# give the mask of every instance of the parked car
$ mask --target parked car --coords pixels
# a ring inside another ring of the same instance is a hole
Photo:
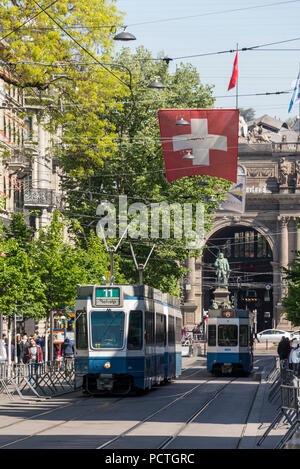
[[[276,329],[268,329],[258,333],[256,338],[258,342],[267,342],[265,341],[272,342],[276,342],[276,343],[280,342],[281,338],[284,336],[289,338],[290,340],[293,336],[293,334],[287,331],[280,330]]]
[[[300,338],[300,332],[299,330],[297,331],[293,331],[292,334],[292,338],[295,338],[299,340]]]

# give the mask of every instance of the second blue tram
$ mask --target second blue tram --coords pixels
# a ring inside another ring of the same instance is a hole
[[[114,394],[127,394],[133,390],[149,390],[153,386],[172,379],[181,374],[181,335],[182,317],[178,299],[145,285],[78,285],[75,306],[75,374],[77,379],[81,377],[84,390],[91,394],[100,394],[106,392]]]
[[[208,314],[207,331],[207,370],[216,375],[228,374],[234,372],[242,372],[247,375],[252,371],[253,365],[253,345],[252,314],[246,310],[232,309],[220,310],[210,310]]]

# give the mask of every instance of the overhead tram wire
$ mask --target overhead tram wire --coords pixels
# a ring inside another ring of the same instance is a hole
[[[44,12],[56,3],[57,3],[58,0],[54,0],[52,3],[45,7],[38,7],[43,11],[40,11],[30,18],[23,23],[18,27],[15,28],[8,33],[2,37],[0,38],[0,42],[2,41],[25,26],[28,23]]]
[[[276,2],[264,5],[259,5],[239,8],[217,11],[209,12],[193,15],[179,17],[173,18],[168,18],[137,23],[129,24],[130,27],[148,24],[154,24],[163,22],[176,21],[186,19],[199,17],[216,15],[244,11],[261,8],[263,8],[299,2],[299,0],[290,0],[286,1]],[[114,25],[103,25],[99,24],[93,25],[71,24],[64,27],[70,29],[92,29],[113,28],[117,27]],[[35,27],[33,27],[25,29],[40,30],[52,30],[51,28]],[[28,20],[15,30],[17,30],[24,28],[22,27],[31,20]]]
[[[201,17],[209,16],[219,14],[232,13],[240,11],[250,10],[255,9],[276,6],[293,3],[298,3],[300,0],[287,0],[289,1],[284,1],[271,3],[263,5],[259,5],[232,9],[217,11],[191,15],[178,17],[161,19],[143,22],[130,24],[126,26],[132,27],[142,25],[151,24],[155,24],[165,22],[176,21],[186,19]]]
[[[130,76],[130,82],[129,84],[116,75],[104,65],[85,47],[81,44],[64,28],[46,11],[44,10],[43,12],[65,33],[72,41],[94,60],[104,69],[113,76],[120,82],[129,88],[132,95],[131,73]],[[32,1],[42,10],[42,8],[36,0]],[[128,68],[126,67],[124,66],[124,68]]]
[[[242,242],[234,242],[235,238],[234,237],[214,238],[212,240],[211,236],[210,238],[204,241],[209,242],[211,239],[214,243],[215,242],[219,240],[233,240],[232,245],[239,245],[248,244],[248,242],[240,241]],[[94,218],[95,216],[82,213],[78,213],[72,212],[68,214],[71,215],[69,216],[74,215],[79,217],[90,218]],[[219,249],[223,246],[215,244],[209,244],[208,246],[204,246],[208,249],[212,248],[213,249]],[[275,232],[277,231],[273,232],[268,232],[268,235],[281,235],[281,231]],[[86,193],[87,195],[92,191],[79,191],[75,189],[71,191],[75,191],[79,193],[82,192]],[[146,200],[141,197],[136,197],[136,200]],[[292,234],[296,234],[298,232],[296,231],[291,231],[288,233]],[[108,197],[111,195],[103,193],[103,195],[107,195]],[[128,198],[135,198],[132,196],[128,196]],[[241,263],[241,261],[236,261],[236,263]],[[182,248],[182,245],[177,247]],[[245,228],[244,224],[242,228]],[[118,194],[117,197],[119,197]],[[68,210],[65,211],[68,212]],[[264,236],[263,233],[262,236]]]
[[[268,43],[246,47],[231,49],[224,50],[220,51],[203,53],[184,56],[172,57],[165,57],[146,59],[140,59],[140,61],[152,61],[150,60],[159,61],[169,61],[185,59],[190,58],[202,57],[215,55],[219,55],[228,53],[232,53],[250,51],[255,51],[259,50],[263,47],[291,42],[300,40],[300,37]],[[264,49],[264,51],[272,51],[276,49]]]

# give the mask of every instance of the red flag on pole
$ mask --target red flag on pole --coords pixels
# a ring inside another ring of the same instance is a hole
[[[236,84],[238,77],[238,50],[237,50],[234,62],[232,75],[231,78],[228,88],[228,91],[236,86]]]
[[[238,129],[239,113],[238,109],[222,109],[218,110],[204,109],[190,109],[186,110],[172,109],[159,110],[158,114],[167,181],[169,182],[185,176],[202,175],[208,175],[225,179],[233,182],[237,182]],[[186,121],[186,125],[175,125],[182,118]]]

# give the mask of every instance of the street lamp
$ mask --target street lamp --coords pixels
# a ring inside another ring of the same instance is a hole
[[[125,31],[127,26],[125,26],[122,32],[115,35],[113,39],[116,40],[123,41],[127,41],[136,40],[136,37],[132,34],[128,32]]]
[[[101,66],[110,73],[122,83],[126,86],[132,91],[132,72],[128,67],[123,64],[119,63],[111,63],[101,62],[94,58],[95,62],[80,62],[69,64],[71,63],[53,63],[33,62],[25,61],[11,62],[7,62],[0,59],[0,66],[4,66],[29,65],[43,66],[48,67],[55,68],[67,67],[71,65],[80,66],[87,66],[96,65]],[[107,68],[107,66],[118,67],[124,68],[127,72],[129,76],[129,83],[126,82],[119,77],[115,75],[112,71]],[[155,80],[148,85],[148,88],[157,89],[164,89],[166,86],[159,82],[157,77],[155,77]],[[49,81],[49,85],[58,80],[64,78],[69,78],[66,76],[59,73],[59,76],[50,82]]]
[[[189,150],[188,153],[183,156],[183,159],[194,159],[194,157]]]
[[[148,88],[155,89],[164,89],[165,87],[165,85],[164,85],[159,81],[157,77],[155,77],[155,80],[148,85]]]
[[[186,121],[181,115],[181,118],[177,121],[176,121],[175,125],[185,126],[190,125],[188,121]]]

